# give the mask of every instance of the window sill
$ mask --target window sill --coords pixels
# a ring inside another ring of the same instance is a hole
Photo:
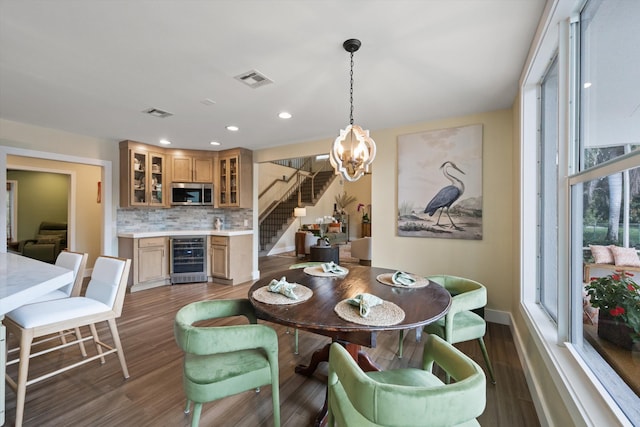
[[[557,389],[560,394],[575,425],[599,426],[606,425],[613,425],[632,426],[632,424],[594,375],[573,344],[569,343],[557,343],[556,327],[549,317],[536,303],[522,303],[521,309],[532,339],[539,351],[544,364]],[[537,389],[531,393],[539,399],[538,407],[544,412],[541,419],[553,412],[548,408],[555,403],[545,401],[542,378],[535,378],[535,368],[530,369],[533,382],[532,387]],[[529,359],[525,352],[521,345],[522,357]],[[526,365],[532,367],[531,362]],[[552,425],[554,420],[549,420]]]

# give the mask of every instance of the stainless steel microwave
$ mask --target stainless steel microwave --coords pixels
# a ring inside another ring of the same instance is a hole
[[[171,205],[192,205],[196,206],[207,205],[213,205],[213,184],[187,183],[172,183],[171,192]]]

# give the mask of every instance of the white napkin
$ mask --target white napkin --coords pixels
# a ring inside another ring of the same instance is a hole
[[[297,300],[298,296],[294,292],[296,285],[295,283],[290,283],[286,281],[286,277],[283,276],[280,280],[273,279],[268,285],[268,289],[270,292],[279,293],[291,299]]]
[[[321,267],[325,273],[343,274],[347,274],[347,270],[331,261],[332,262],[321,264]]]
[[[398,284],[406,286],[409,286],[415,284],[416,280],[410,275],[407,273],[400,271],[396,271],[392,276],[391,280],[392,280],[393,284]]]
[[[372,307],[383,304],[383,300],[376,296],[368,293],[362,293],[364,294],[359,294],[354,297],[347,300],[348,303],[352,305],[359,306],[360,312],[361,317],[367,317]]]

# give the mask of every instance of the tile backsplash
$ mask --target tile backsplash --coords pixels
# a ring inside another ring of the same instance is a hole
[[[216,217],[223,219],[223,229],[252,229],[253,213],[252,209],[229,208],[219,209],[203,206],[180,206],[169,208],[139,208],[117,209],[117,232],[122,233],[174,230],[178,231],[185,230],[213,230]],[[245,219],[250,226],[245,226]]]

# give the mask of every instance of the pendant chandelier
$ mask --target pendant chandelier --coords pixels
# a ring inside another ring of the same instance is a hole
[[[375,158],[376,148],[374,140],[369,137],[369,130],[363,130],[359,125],[354,125],[353,114],[353,81],[354,53],[360,48],[361,42],[355,38],[344,41],[343,46],[346,51],[350,53],[351,60],[350,65],[350,120],[349,124],[345,129],[341,129],[339,136],[335,139],[330,152],[330,161],[337,175],[341,175],[348,181],[352,182],[356,181],[369,170],[369,166]]]

